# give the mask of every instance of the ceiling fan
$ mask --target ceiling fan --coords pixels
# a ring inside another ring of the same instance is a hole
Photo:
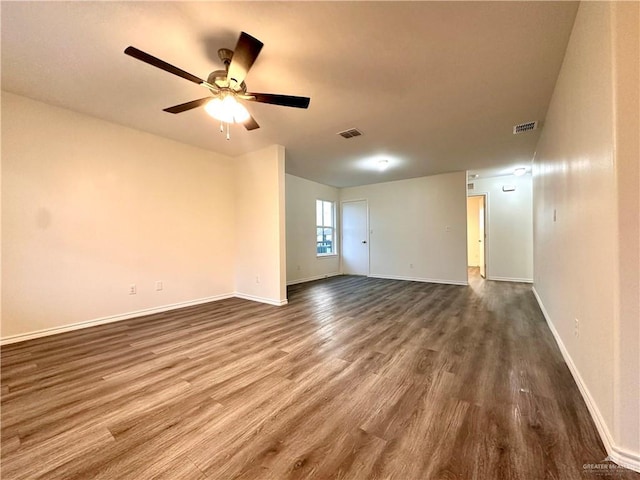
[[[176,114],[203,106],[211,116],[221,121],[221,132],[227,125],[227,139],[229,139],[229,123],[242,123],[248,131],[259,128],[258,124],[238,100],[249,101],[299,108],[308,108],[311,98],[277,94],[247,92],[247,87],[244,80],[263,47],[263,42],[242,31],[234,50],[224,48],[218,49],[218,55],[225,66],[225,70],[217,70],[210,73],[206,81],[145,52],[131,46],[127,47],[124,53],[144,62],[178,76],[209,89],[213,95],[163,109],[166,112]]]

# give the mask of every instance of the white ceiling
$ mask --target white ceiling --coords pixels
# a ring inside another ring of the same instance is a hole
[[[365,184],[463,170],[495,175],[531,161],[540,131],[512,135],[513,124],[544,119],[577,10],[576,2],[29,2],[2,2],[2,89],[234,157],[276,143],[286,146],[286,172],[337,187]],[[229,142],[219,131],[216,122],[199,109],[176,115],[161,112],[163,108],[206,96],[206,89],[122,54],[130,44],[200,77],[222,67],[216,53],[219,47],[233,48],[242,29],[266,44],[246,80],[250,91],[307,96],[312,100],[308,110],[252,103],[247,106],[262,128],[251,132],[233,126]],[[355,126],[364,135],[346,141],[335,133]],[[384,174],[376,170],[376,158],[388,158],[390,166]]]

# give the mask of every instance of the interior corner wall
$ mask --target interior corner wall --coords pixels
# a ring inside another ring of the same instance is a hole
[[[2,338],[69,326],[77,323],[109,318],[233,294],[235,223],[232,160],[227,157],[2,91]],[[137,294],[129,295],[130,284],[136,284]],[[162,281],[162,290],[156,290],[156,281]]]
[[[367,199],[368,203],[370,236],[370,276],[374,277],[467,285],[468,281],[467,274],[467,245],[466,216],[467,180],[466,171],[340,189],[340,201]]]
[[[614,353],[616,360],[616,373],[614,391],[616,395],[615,407],[616,423],[614,430],[615,441],[619,448],[635,453],[637,461],[636,468],[640,467],[640,2],[615,2],[612,6],[614,80],[614,148],[618,202],[618,307],[618,325],[614,340]]]
[[[276,305],[286,304],[286,271],[285,176],[284,171],[285,155],[284,146],[272,145],[264,149],[234,158],[235,172],[236,216],[235,291],[237,296]]]
[[[339,256],[316,256],[316,199],[334,201],[336,205],[336,215],[339,216],[339,189],[287,174],[286,179],[286,204],[287,284],[301,283],[340,274],[340,261]],[[339,217],[336,224],[339,225]]]
[[[639,18],[637,2],[581,2],[534,158],[534,288],[544,313],[591,412],[610,457],[618,463],[640,471],[640,423],[638,418],[639,366],[638,309],[638,70]]]
[[[519,177],[513,175],[487,178],[480,178],[473,180],[475,190],[469,191],[469,195],[487,193],[486,253],[487,279],[495,280],[529,282],[533,282],[532,179],[531,175],[527,174]],[[516,190],[505,192],[501,189],[506,185],[514,186]]]

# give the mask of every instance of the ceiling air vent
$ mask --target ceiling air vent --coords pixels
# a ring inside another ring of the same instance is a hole
[[[529,131],[536,130],[538,126],[538,121],[532,121],[534,122],[529,122],[516,125],[513,128],[513,134],[518,134],[523,133]]]
[[[469,190],[473,190],[475,188],[474,183],[468,183],[467,185],[467,189]]]
[[[339,132],[338,131],[338,135],[342,136],[343,138],[348,139],[354,137],[360,136],[363,134],[358,129],[354,128]]]

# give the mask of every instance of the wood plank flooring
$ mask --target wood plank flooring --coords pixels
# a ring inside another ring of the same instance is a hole
[[[410,480],[447,479],[570,479],[603,478],[582,465],[599,463],[607,456],[578,390],[527,285],[476,281],[466,287],[345,276],[289,287],[289,305],[278,308],[235,298],[2,347],[1,475],[3,479],[331,479],[387,479]],[[640,478],[634,472],[618,470],[615,479]]]

